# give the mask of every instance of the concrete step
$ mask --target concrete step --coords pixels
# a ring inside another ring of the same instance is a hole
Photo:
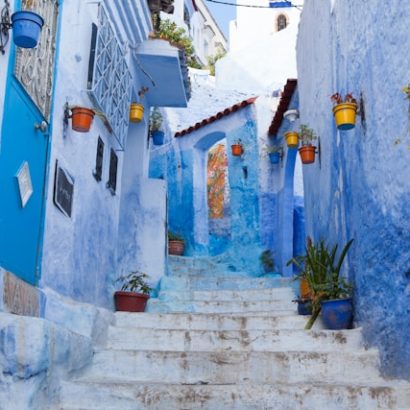
[[[353,383],[349,384],[314,384],[310,383],[296,384],[289,384],[277,383],[273,385],[248,384],[242,385],[192,385],[170,384],[136,384],[132,382],[104,382],[73,382],[64,384],[62,390],[62,403],[59,409],[66,410],[134,410],[148,409],[153,410],[179,410],[183,409],[196,410],[352,410],[408,410],[410,401],[410,389],[406,384],[400,383],[391,384],[387,383],[365,385]]]
[[[291,299],[285,301],[281,300],[242,301],[225,300],[195,301],[172,301],[168,302],[153,298],[150,298],[147,304],[146,311],[149,312],[185,312],[208,313],[229,313],[252,312],[269,311],[278,315],[283,314],[291,314],[296,312],[296,306]]]
[[[225,290],[203,291],[160,291],[158,298],[161,301],[242,301],[263,301],[274,300],[287,302],[296,298],[295,294],[292,288],[284,288],[257,289],[236,291],[238,290]]]
[[[229,351],[207,352],[144,351],[107,349],[95,352],[92,366],[85,372],[81,379],[90,381],[95,380],[122,380],[149,383],[210,384],[239,384],[251,382],[257,384],[292,383],[302,383],[308,380],[312,383],[349,383],[354,376],[355,383],[369,383],[382,381],[378,375],[378,366],[379,362],[377,350],[354,352],[345,351],[342,355],[336,350],[332,352],[289,351],[285,352],[239,352]]]
[[[225,331],[160,329],[142,328],[131,328],[111,326],[108,331],[107,348],[115,349],[134,350],[176,351],[184,352],[199,351],[207,352],[214,351],[265,351],[269,352],[278,351],[296,351],[300,350],[321,352],[330,351],[343,351],[364,350],[362,340],[361,329],[338,331],[315,331],[307,332],[303,330],[254,330],[250,331],[242,330]]]
[[[303,329],[307,321],[307,317],[294,314],[276,316],[271,312],[231,314],[202,314],[180,313],[139,313],[117,312],[115,315],[115,326],[124,327],[162,329],[201,330],[221,330],[225,331],[234,330],[246,330],[244,331],[259,330],[292,329]],[[316,320],[314,328],[321,328],[321,320]]]
[[[294,287],[297,285],[291,279],[282,277],[243,277],[239,276],[217,277],[202,275],[189,275],[185,277],[180,277],[166,276],[161,279],[160,288],[162,291],[169,290],[173,291],[184,290],[242,290],[263,289],[283,287]]]

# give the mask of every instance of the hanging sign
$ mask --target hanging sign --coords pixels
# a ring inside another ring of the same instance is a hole
[[[71,218],[72,211],[72,207],[74,191],[74,180],[58,163],[56,160],[56,166],[54,186],[54,203],[64,215]]]

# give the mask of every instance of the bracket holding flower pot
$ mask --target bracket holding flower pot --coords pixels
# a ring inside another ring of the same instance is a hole
[[[16,46],[23,48],[34,48],[37,46],[42,28],[44,24],[44,19],[36,13],[32,11],[24,10],[15,12],[10,17],[10,5],[8,0],[4,0],[4,5],[0,13],[0,51],[4,56],[5,52],[5,48],[8,43],[9,37],[9,30],[13,28],[13,40]]]

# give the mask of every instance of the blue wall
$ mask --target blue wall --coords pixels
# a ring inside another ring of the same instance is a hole
[[[409,149],[410,137],[409,101],[401,90],[410,81],[409,72],[410,63],[408,22],[410,18],[410,3],[397,0],[388,1],[375,0],[370,3],[348,0],[336,1],[332,11],[330,3],[322,0],[311,0],[305,4],[300,27],[298,46],[298,60],[301,121],[314,128],[321,138],[322,167],[317,164],[305,170],[305,201],[307,233],[315,240],[322,238],[341,245],[351,238],[355,240],[348,257],[346,272],[355,285],[355,319],[363,328],[367,342],[380,348],[383,370],[387,374],[410,379],[410,276],[409,272],[410,260],[410,181],[408,177],[410,153]],[[329,96],[337,91],[343,93],[352,92],[361,104],[361,115],[352,131],[338,132],[334,123]]]

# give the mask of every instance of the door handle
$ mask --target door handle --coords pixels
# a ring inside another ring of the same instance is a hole
[[[39,123],[35,123],[34,126],[34,128],[36,131],[39,130],[43,133],[45,133],[47,130],[47,126],[48,126],[47,122],[43,120],[39,125]]]

